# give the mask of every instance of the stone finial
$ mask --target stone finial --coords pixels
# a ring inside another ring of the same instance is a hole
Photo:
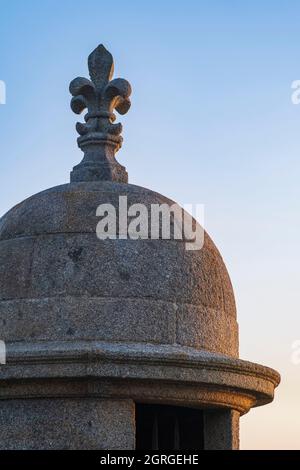
[[[84,152],[84,157],[81,163],[73,168],[71,175],[71,182],[107,180],[128,183],[128,176],[125,168],[116,161],[115,154],[120,148],[123,140],[121,136],[122,127],[120,123],[114,124],[115,118],[114,109],[121,114],[125,114],[130,108],[130,101],[131,87],[128,81],[120,78],[112,79],[114,69],[113,56],[100,44],[90,55],[88,59],[88,67],[91,80],[80,77],[74,79],[70,84],[70,92],[73,97],[71,101],[71,108],[76,114],[80,114],[84,109],[88,111],[84,118],[85,123],[77,123],[76,128],[80,136],[77,140],[79,148]]]

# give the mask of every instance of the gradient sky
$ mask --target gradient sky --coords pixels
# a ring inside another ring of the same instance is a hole
[[[69,108],[69,81],[79,75],[87,76],[87,55],[102,41],[115,57],[115,75],[128,79],[133,87],[132,110],[120,119],[124,126],[124,145],[117,158],[128,168],[130,182],[154,189],[181,203],[205,203],[205,225],[221,252],[229,270],[236,296],[240,329],[240,357],[277,368],[283,377],[273,404],[252,411],[241,420],[241,448],[300,449],[300,366],[291,362],[292,343],[300,338],[300,258],[299,251],[300,229],[299,211],[300,189],[300,107],[291,103],[291,82],[300,78],[300,1],[267,0],[263,1],[197,0],[105,1],[51,0],[0,0],[0,79],[5,81],[7,89],[7,105],[0,105],[0,215],[31,194],[68,181],[70,168],[81,160],[81,153],[76,146],[75,117]]]

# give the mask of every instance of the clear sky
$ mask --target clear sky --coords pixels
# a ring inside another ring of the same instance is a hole
[[[241,448],[300,448],[300,366],[291,361],[292,343],[300,338],[300,257],[299,252],[300,230],[299,211],[300,189],[300,107],[291,103],[291,82],[300,78],[300,3],[296,0],[235,1],[231,0],[153,0],[149,1],[51,0],[0,0],[0,79],[5,81],[7,89],[7,105],[0,105],[0,215],[24,198],[43,189],[68,181],[70,168],[81,160],[81,152],[76,148],[75,117],[69,108],[69,81],[79,75],[87,76],[87,55],[101,42],[113,53],[116,62],[115,75],[128,79],[133,86],[132,109],[121,120],[124,125],[124,145],[117,159],[128,168],[130,182],[154,189],[182,203],[205,203],[206,228],[221,251],[233,282],[238,307],[241,357],[272,366],[282,373],[282,381],[273,404],[252,411],[241,420]]]

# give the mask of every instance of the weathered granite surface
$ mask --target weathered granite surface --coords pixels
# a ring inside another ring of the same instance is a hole
[[[232,410],[207,410],[204,415],[205,424],[204,425],[204,446],[205,450],[235,450],[239,449],[239,419],[240,417],[239,412]]]
[[[272,401],[275,387],[279,384],[279,374],[271,369],[257,364],[223,355],[178,345],[171,346],[147,343],[136,343],[68,340],[70,341],[10,342],[7,346],[8,359],[6,366],[1,369],[1,378],[0,397],[7,398],[14,396],[91,396],[122,398],[130,398],[140,401],[184,404],[190,406],[200,406],[221,407],[235,409],[244,415],[252,406],[259,406]],[[15,380],[22,376],[20,383]]]
[[[236,356],[238,352],[238,337],[234,297],[227,270],[217,249],[206,233],[204,248],[198,251],[187,251],[182,240],[109,240],[99,240],[95,234],[97,222],[96,211],[99,204],[108,203],[118,206],[118,198],[121,193],[127,196],[129,205],[142,201],[148,208],[155,203],[174,204],[170,200],[145,188],[109,182],[64,185],[41,193],[26,200],[11,210],[0,222],[0,322],[3,326],[3,336],[6,341],[53,339],[89,339],[180,344]]]
[[[99,240],[96,236],[96,210],[99,204],[110,203],[117,207],[120,194],[128,196],[128,205],[142,201],[149,209],[152,204],[174,204],[170,199],[138,186],[103,181],[86,183],[73,183],[52,188],[29,198],[10,210],[0,221],[0,322],[3,338],[7,343],[7,365],[0,369],[0,398],[7,413],[18,416],[19,410],[39,415],[36,400],[53,398],[55,403],[63,402],[68,409],[70,399],[93,399],[102,407],[102,399],[171,404],[206,408],[206,448],[238,448],[238,418],[251,408],[271,401],[280,377],[276,372],[264,367],[238,360],[238,331],[233,291],[226,268],[218,251],[209,236],[205,234],[204,247],[198,251],[187,251],[183,240]],[[50,421],[45,441],[38,441],[31,433],[27,443],[19,439],[20,426],[10,426],[11,448],[68,448],[65,438],[55,433]],[[114,420],[103,439],[103,426],[99,421],[99,447],[104,448],[132,448],[132,432],[124,436],[125,442],[114,441]],[[74,448],[96,448],[88,428],[85,443],[74,441]],[[127,417],[130,429],[133,417],[130,413]],[[9,417],[3,410],[3,423]],[[72,434],[72,417],[68,428]],[[51,433],[57,436],[51,441]]]
[[[19,399],[4,401],[0,400],[0,450],[7,450],[99,450],[103,449],[120,450],[129,450],[135,448],[135,423],[134,418],[135,410],[134,403],[130,400],[117,400],[85,398],[42,398],[37,399]]]

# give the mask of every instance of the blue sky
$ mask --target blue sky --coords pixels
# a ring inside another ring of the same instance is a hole
[[[45,188],[67,182],[71,168],[82,159],[76,144],[75,117],[69,108],[68,82],[78,75],[87,76],[87,55],[102,41],[115,57],[115,75],[128,79],[133,87],[132,110],[120,119],[124,126],[124,145],[117,157],[127,168],[130,182],[152,188],[182,203],[205,203],[206,228],[221,251],[230,273],[236,294],[240,328],[241,357],[273,366],[282,373],[283,379],[274,404],[253,411],[242,419],[241,443],[243,448],[299,448],[300,419],[300,366],[293,365],[290,359],[292,342],[300,338],[299,239],[300,106],[291,103],[291,82],[300,78],[300,4],[296,1],[195,1],[115,1],[1,0],[0,57],[0,79],[5,81],[7,89],[7,105],[0,105],[0,184],[1,190],[0,215],[22,199]]]

